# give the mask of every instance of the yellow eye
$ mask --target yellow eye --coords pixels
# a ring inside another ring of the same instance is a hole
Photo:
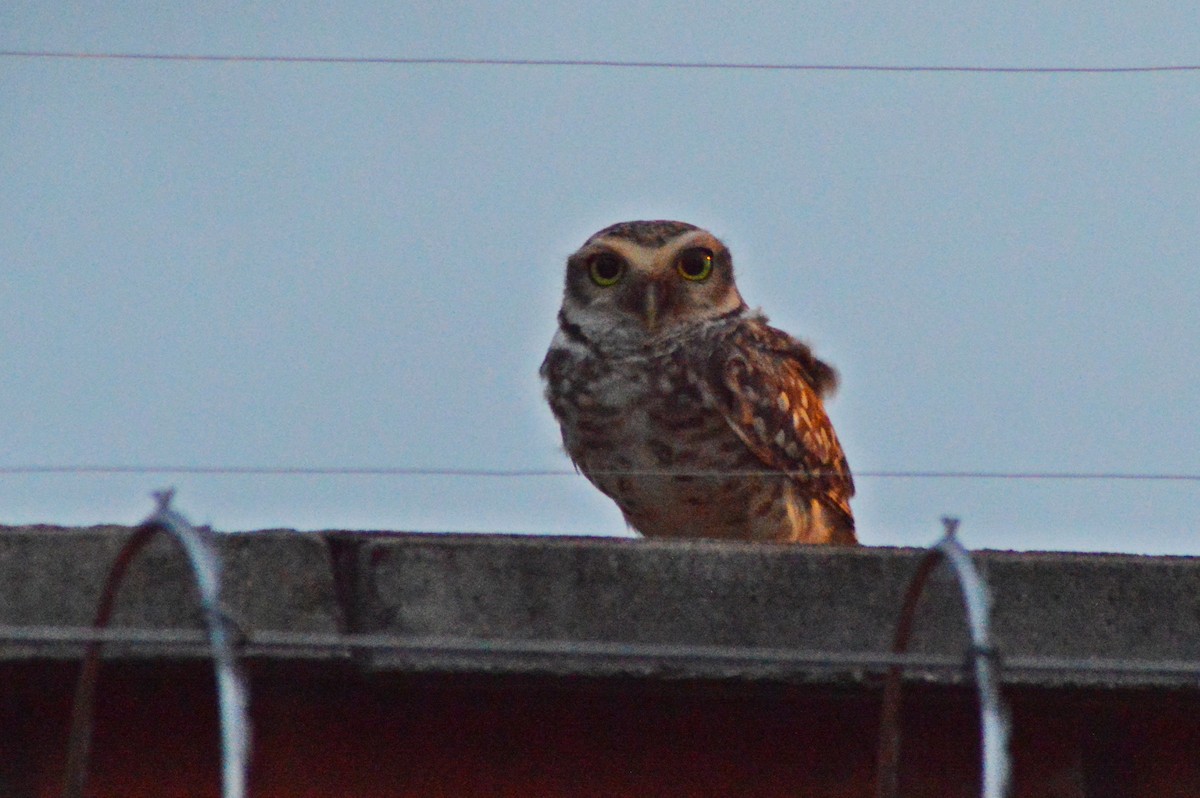
[[[713,267],[713,254],[710,250],[702,248],[694,248],[682,252],[677,262],[677,268],[680,275],[684,278],[691,281],[704,281],[711,275]]]
[[[600,253],[591,257],[588,262],[589,275],[595,284],[602,287],[609,287],[620,281],[625,271],[624,262],[614,254],[608,253]]]

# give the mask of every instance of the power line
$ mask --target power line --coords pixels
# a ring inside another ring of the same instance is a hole
[[[185,53],[33,51],[0,50],[2,58],[193,62],[418,66],[576,67],[646,69],[826,72],[973,73],[1008,74],[1106,74],[1199,72],[1200,65],[1080,66],[1048,66],[1016,67],[968,65],[803,64],[791,63],[656,61],[652,60],[495,58],[330,56],[232,55]]]
[[[574,477],[579,473],[572,469],[513,469],[410,467],[255,466],[153,464],[113,465],[109,464],[37,465],[0,465],[0,475],[137,475],[160,474],[230,476],[363,476],[489,478],[521,478]],[[1200,473],[1164,473],[1053,471],[921,470],[866,470],[853,472],[854,478],[900,479],[1063,481],[1200,482]],[[604,476],[661,476],[698,478],[713,477],[740,477],[777,478],[787,474],[776,470],[744,470],[738,471],[629,469],[594,472]],[[823,472],[813,471],[808,475],[819,476]]]

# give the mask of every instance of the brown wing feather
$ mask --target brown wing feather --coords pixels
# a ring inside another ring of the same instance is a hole
[[[789,472],[802,491],[844,517],[852,530],[854,526],[848,500],[854,495],[853,480],[843,451],[823,406],[822,397],[836,388],[836,371],[813,355],[808,346],[766,323],[751,323],[742,326],[719,356],[717,380],[725,389],[721,410],[732,429],[767,467]]]

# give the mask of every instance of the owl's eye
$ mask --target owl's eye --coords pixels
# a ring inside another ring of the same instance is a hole
[[[602,287],[612,286],[620,280],[625,270],[624,262],[614,254],[608,253],[598,253],[590,258],[588,262],[589,275],[594,283]]]
[[[713,266],[713,254],[710,250],[702,248],[694,248],[682,252],[677,262],[677,268],[680,275],[687,280],[696,281],[704,281],[711,275]]]

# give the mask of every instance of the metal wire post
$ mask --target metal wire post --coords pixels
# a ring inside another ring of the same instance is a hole
[[[979,695],[981,722],[982,771],[981,795],[985,798],[1005,798],[1008,793],[1011,767],[1009,757],[1009,722],[1007,708],[998,690],[997,657],[990,638],[989,623],[991,599],[986,584],[979,575],[967,551],[956,539],[958,518],[942,518],[945,534],[922,559],[908,587],[893,641],[893,653],[900,654],[907,651],[917,603],[934,568],[944,559],[949,562],[960,586],[971,638],[969,654]],[[898,795],[900,694],[902,665],[894,665],[889,670],[883,698],[877,766],[877,798],[894,798]]]
[[[961,589],[972,641],[970,655],[974,669],[980,705],[983,763],[982,798],[1004,798],[1008,792],[1010,777],[1009,744],[1009,715],[999,691],[997,671],[998,667],[996,652],[992,645],[989,631],[991,599],[986,583],[979,575],[968,553],[956,537],[958,518],[942,518],[947,533],[936,545],[953,568]]]
[[[156,512],[145,524],[160,526],[177,540],[187,553],[199,590],[215,666],[219,700],[223,761],[223,795],[227,798],[241,798],[245,795],[250,743],[249,725],[247,716],[248,694],[244,675],[234,654],[228,620],[220,608],[220,562],[209,539],[189,524],[182,515],[170,508],[171,490],[156,494],[159,505]]]
[[[216,673],[222,748],[222,795],[226,798],[245,798],[250,749],[250,737],[248,715],[248,694],[244,675],[234,654],[228,620],[220,608],[220,563],[208,534],[193,527],[170,506],[172,491],[156,493],[157,510],[138,527],[117,556],[104,587],[93,626],[100,630],[107,626],[121,581],[136,554],[159,532],[168,533],[184,550],[196,581]],[[86,650],[73,706],[63,795],[67,798],[81,798],[85,786],[91,743],[95,689],[103,640],[99,638],[90,643]]]

